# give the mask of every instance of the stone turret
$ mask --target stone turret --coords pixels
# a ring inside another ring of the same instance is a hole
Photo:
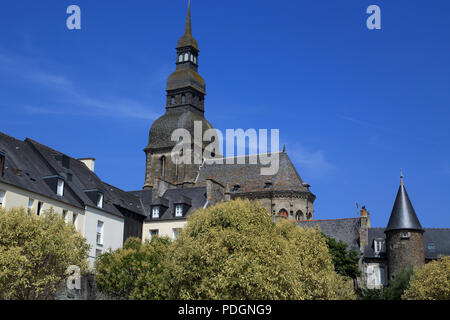
[[[397,274],[405,269],[425,265],[424,246],[424,241],[423,236],[424,230],[419,221],[405,188],[402,174],[400,185],[391,215],[387,226],[385,230],[386,236],[386,246],[388,262],[388,270],[389,280],[393,280]]]

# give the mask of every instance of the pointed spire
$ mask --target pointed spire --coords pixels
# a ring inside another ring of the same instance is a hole
[[[186,19],[185,28],[185,32],[183,36],[178,41],[178,43],[177,48],[188,47],[194,47],[198,52],[198,45],[197,41],[193,38],[192,33],[191,15],[191,11],[190,0],[188,0],[188,6]]]
[[[191,36],[192,38],[192,34],[191,17],[190,0],[188,0],[188,8],[186,20],[185,31],[185,36]]]
[[[406,191],[403,180],[403,173],[401,173],[401,181],[400,185],[394,205],[390,217],[387,227],[385,231],[398,230],[413,230],[424,231],[418,219],[409,197]]]

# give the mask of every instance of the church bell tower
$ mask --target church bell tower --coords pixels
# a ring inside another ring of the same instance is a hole
[[[152,124],[149,135],[149,145],[143,150],[146,154],[146,171],[144,189],[152,189],[156,178],[158,178],[179,186],[193,185],[200,166],[191,160],[191,164],[179,164],[171,158],[171,153],[177,142],[172,140],[172,133],[177,129],[186,129],[191,135],[193,144],[194,140],[194,122],[201,123],[202,135],[207,130],[214,128],[204,117],[206,88],[205,82],[198,72],[199,62],[199,46],[192,34],[191,11],[189,0],[184,34],[178,41],[176,49],[177,54],[175,71],[168,77],[166,91],[166,112]],[[206,145],[202,144],[202,150]]]

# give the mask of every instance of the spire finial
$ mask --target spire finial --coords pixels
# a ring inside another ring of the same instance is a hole
[[[400,169],[400,178],[401,186],[405,185],[404,184],[403,179],[404,178],[403,171],[404,170]]]
[[[190,4],[190,0],[188,0],[188,8],[186,20],[185,31],[185,35],[193,36],[192,35],[191,18],[191,11]]]

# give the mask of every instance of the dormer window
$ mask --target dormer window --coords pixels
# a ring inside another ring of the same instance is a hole
[[[160,208],[157,206],[156,206],[152,208],[152,218],[157,219],[159,218],[160,214]]]
[[[64,194],[64,180],[60,179],[58,179],[57,184],[57,195],[62,197]]]
[[[374,240],[374,252],[377,253],[383,252],[383,250],[384,240]]]
[[[102,208],[103,208],[103,205],[104,197],[103,193],[99,192],[98,194],[97,203],[97,207]]]
[[[4,175],[5,161],[5,155],[2,153],[0,153],[0,177]]]
[[[6,192],[2,190],[0,190],[0,207],[3,207],[5,202],[5,194]]]
[[[183,215],[183,205],[179,205],[181,204],[175,206],[175,216],[178,217],[182,217]]]

